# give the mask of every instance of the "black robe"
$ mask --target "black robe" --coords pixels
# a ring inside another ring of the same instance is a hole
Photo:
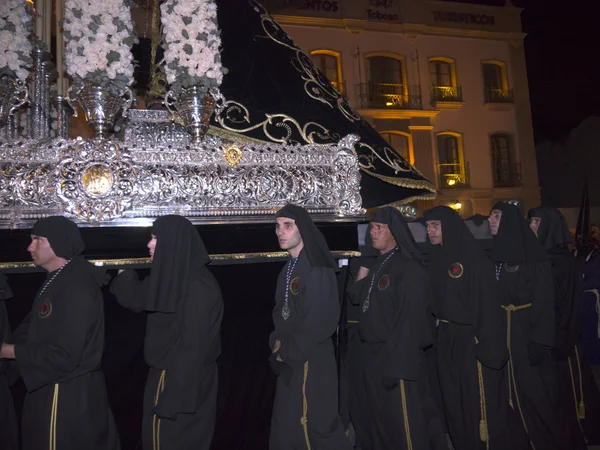
[[[79,256],[68,263],[44,291],[38,294],[32,305],[32,310],[14,334],[16,361],[27,390],[23,408],[22,431],[24,450],[70,449],[111,450],[120,448],[117,431],[107,397],[105,381],[100,368],[104,345],[104,310],[103,297],[99,287],[104,281],[105,274]]]
[[[448,448],[441,427],[432,427],[430,422],[437,420],[437,410],[426,375],[426,364],[423,349],[433,344],[434,329],[433,318],[428,309],[430,305],[429,278],[426,269],[421,262],[398,250],[386,263],[374,279],[373,276],[390,253],[379,256],[371,268],[369,274],[355,285],[354,294],[355,299],[360,299],[363,310],[360,321],[360,334],[366,345],[362,375],[369,401],[366,416],[368,420],[369,440],[372,450],[422,450]],[[368,307],[365,312],[365,301],[372,281],[373,283]]]
[[[366,450],[372,448],[368,441],[367,414],[368,398],[362,378],[362,370],[365,358],[364,353],[366,349],[366,345],[362,340],[360,336],[360,315],[361,317],[360,305],[352,303],[350,299],[352,295],[354,280],[352,279],[348,288],[349,298],[346,303],[347,311],[347,324],[346,328],[348,337],[347,346],[347,363],[349,408],[350,418],[355,431],[355,447]],[[354,270],[354,272],[358,272],[358,259],[354,258],[351,266]]]
[[[311,266],[304,248],[299,255],[288,285],[286,278],[289,262],[283,268],[278,278],[273,315],[275,328],[270,337],[271,349],[277,339],[282,343],[278,354],[292,373],[289,379],[282,375],[278,376],[272,416],[269,450],[341,450],[352,449],[338,413],[338,375],[332,339],[339,321],[340,309],[336,276],[332,268]],[[286,321],[282,315],[287,289],[290,314]]]
[[[572,448],[585,448],[586,443],[590,445],[600,443],[600,393],[593,377],[590,366],[583,354],[579,342],[581,334],[581,309],[583,297],[583,277],[578,263],[573,255],[565,248],[558,248],[548,252],[552,268],[555,290],[556,336],[555,356],[557,360],[562,402],[562,408],[566,413]]]
[[[569,442],[565,416],[560,403],[556,363],[552,350],[555,344],[555,322],[554,289],[551,267],[549,261],[516,264],[496,263],[499,270],[499,279],[497,286],[502,297],[503,308],[507,315],[508,344],[510,355],[510,360],[506,376],[506,382],[509,389],[509,404],[521,420],[511,431],[511,446],[522,449],[528,439],[536,450],[563,450],[572,448]]]
[[[481,257],[466,258],[447,264],[432,260],[429,265],[433,282],[440,285],[434,287],[434,314],[440,321],[437,340],[438,370],[449,431],[454,447],[458,450],[483,449],[488,448],[501,450],[507,448],[506,436],[508,427],[500,369],[504,367],[508,357],[504,324],[500,298],[495,291],[494,266],[482,253]]]
[[[220,338],[220,327],[223,314],[223,304],[220,288],[215,278],[206,266],[201,266],[196,273],[190,274],[186,296],[178,302],[176,312],[167,314],[159,311],[148,312],[144,352],[146,361],[150,368],[144,396],[142,434],[143,448],[149,450],[159,447],[165,450],[209,450],[215,425],[218,378],[216,361],[221,351]],[[143,311],[149,307],[146,302],[150,276],[140,282],[135,271],[125,271],[116,277],[111,286],[111,290],[116,296],[121,305],[136,312]]]
[[[18,432],[17,419],[11,392],[9,387],[14,380],[16,373],[14,362],[4,360],[0,360],[0,450],[18,450]],[[6,309],[5,300],[11,296],[10,291],[5,282],[4,275],[0,273],[0,347],[3,342],[11,343],[11,332]]]

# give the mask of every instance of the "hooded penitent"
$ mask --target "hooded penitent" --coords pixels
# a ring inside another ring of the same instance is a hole
[[[311,219],[307,211],[301,207],[292,204],[288,204],[277,212],[277,217],[284,217],[294,220],[298,228],[303,241],[304,250],[312,267],[328,267],[337,270],[337,265],[329,250],[326,240]]]
[[[503,202],[497,202],[491,210],[502,210],[502,215],[498,231],[495,237],[490,256],[493,261],[511,264],[532,263],[543,261],[547,259],[544,249],[531,230],[527,221],[522,217],[518,208],[514,205]]]
[[[208,264],[210,259],[199,233],[190,221],[184,217],[176,215],[168,215],[156,219],[153,224],[152,232],[157,238],[148,289],[147,311],[175,312],[179,301],[186,293],[190,276],[198,272],[200,268]]]
[[[84,248],[84,243],[79,229],[75,223],[64,217],[60,216],[54,216],[42,219],[35,223],[31,234],[47,238],[56,256],[69,260],[83,252]]]

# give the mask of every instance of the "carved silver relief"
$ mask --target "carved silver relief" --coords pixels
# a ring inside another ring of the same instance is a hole
[[[0,143],[0,227],[26,227],[39,217],[63,213],[82,224],[113,226],[139,224],[141,220],[172,213],[183,214],[196,223],[240,219],[267,220],[279,208],[288,202],[301,205],[324,218],[339,218],[362,215],[357,154],[354,149],[359,137],[347,136],[336,145],[302,145],[236,142],[209,135],[202,142],[192,143],[187,132],[180,125],[167,123],[164,112],[150,111],[139,114],[133,111],[123,141],[101,139],[83,140],[56,139],[43,141],[26,140]]]

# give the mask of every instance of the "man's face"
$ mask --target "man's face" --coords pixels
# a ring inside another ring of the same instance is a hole
[[[151,238],[147,245],[147,246],[149,250],[150,258],[151,263],[153,261],[156,245],[157,243],[157,239],[156,235],[152,234],[151,233]]]
[[[378,250],[382,253],[392,250],[397,244],[387,224],[380,223],[376,222],[370,222],[369,229],[373,247]]]
[[[539,237],[538,234],[539,227],[542,220],[542,218],[538,217],[531,217],[530,222],[530,228],[536,236],[537,237]]]
[[[495,210],[492,210],[488,219],[488,221],[490,225],[490,231],[492,235],[492,236],[496,236],[498,232],[499,227],[502,215],[502,211],[497,209],[493,209]]]
[[[294,220],[286,217],[278,217],[276,220],[276,229],[275,231],[278,238],[279,244],[282,250],[293,251],[297,247],[303,243],[300,232]]]
[[[439,245],[443,243],[442,232],[442,225],[440,220],[431,220],[426,222],[428,236],[431,244],[435,245]]]
[[[30,253],[33,261],[36,266],[44,268],[51,267],[58,257],[54,252],[47,238],[31,234],[31,242],[27,249]]]

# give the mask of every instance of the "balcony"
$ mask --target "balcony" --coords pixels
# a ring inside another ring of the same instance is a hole
[[[437,109],[457,109],[463,105],[462,86],[432,86],[430,94],[430,103]]]
[[[522,186],[521,167],[519,163],[514,163],[512,164],[505,164],[494,168],[494,187],[497,188],[518,187]]]
[[[462,90],[461,86],[452,87],[448,86],[432,86],[431,91],[431,100],[432,104],[439,102],[463,102]]]
[[[493,89],[485,88],[485,103],[514,103],[513,89]]]
[[[382,83],[368,82],[359,85],[359,93],[361,108],[374,109],[390,109],[419,110],[423,109],[420,86],[416,85],[406,86],[402,84]]]
[[[440,189],[457,188],[464,188],[470,186],[469,169],[468,162],[464,165],[457,163],[442,163],[438,164],[439,184]]]

